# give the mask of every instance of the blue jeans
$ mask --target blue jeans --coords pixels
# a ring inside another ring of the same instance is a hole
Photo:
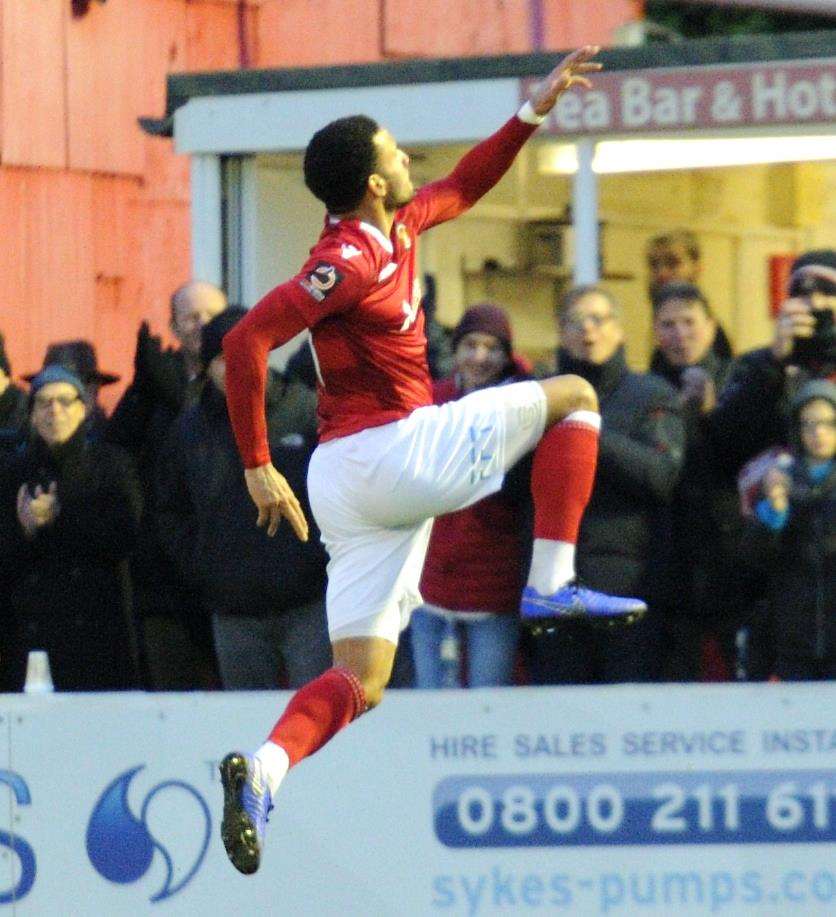
[[[519,635],[519,620],[516,615],[496,614],[488,618],[452,623],[461,649],[465,648],[468,664],[467,682],[468,687],[510,686]],[[451,630],[451,624],[441,616],[419,608],[413,613],[410,626],[415,670],[415,687],[428,689],[450,686],[462,686],[464,682],[460,664],[450,680],[448,665],[457,666],[442,659],[442,643]]]
[[[232,615],[213,615],[212,620],[217,660],[223,688],[227,690],[272,690],[279,687],[280,672],[284,672],[289,688],[298,688],[317,677],[333,664],[323,601],[319,600],[309,604],[285,610],[275,616],[261,618]]]

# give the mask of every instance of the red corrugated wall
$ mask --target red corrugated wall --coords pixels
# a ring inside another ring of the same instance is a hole
[[[637,15],[638,0],[401,0],[107,0],[106,4],[92,2],[86,17],[72,18],[70,0],[0,0],[0,324],[16,377],[38,368],[48,342],[83,336],[96,342],[101,365],[129,381],[135,333],[141,319],[148,318],[157,332],[165,332],[169,291],[189,277],[188,161],[173,154],[170,142],[144,136],[135,122],[139,115],[160,115],[165,107],[165,73],[250,66],[275,67],[365,62],[392,59],[510,53],[569,47],[587,41],[608,42],[614,28]],[[105,402],[111,407],[124,384],[104,390]]]

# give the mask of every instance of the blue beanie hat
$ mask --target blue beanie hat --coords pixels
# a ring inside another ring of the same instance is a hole
[[[57,364],[53,364],[44,368],[31,380],[30,387],[30,398],[34,396],[38,391],[46,385],[56,383],[66,383],[74,387],[82,398],[87,394],[84,386],[79,377],[63,366]]]
[[[836,384],[823,378],[809,381],[801,388],[792,400],[791,406],[794,416],[798,414],[805,405],[811,401],[820,399],[827,401],[836,408]]]

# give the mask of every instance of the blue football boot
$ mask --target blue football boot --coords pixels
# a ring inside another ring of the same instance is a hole
[[[574,579],[549,595],[542,595],[529,586],[524,589],[521,600],[521,615],[524,622],[535,625],[555,624],[559,619],[584,619],[608,623],[630,624],[639,619],[647,610],[647,604],[639,599],[613,596],[585,587]]]
[[[264,835],[269,813],[272,809],[271,793],[261,774],[261,766],[252,756],[239,752],[234,752],[227,755],[219,765],[224,795],[224,807],[221,834],[228,857],[234,866],[243,874],[254,874],[259,867],[264,843]]]

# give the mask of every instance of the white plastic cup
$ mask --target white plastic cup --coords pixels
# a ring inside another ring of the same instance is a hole
[[[43,694],[52,693],[54,689],[47,652],[43,650],[31,650],[28,654],[24,693],[31,694]]]

